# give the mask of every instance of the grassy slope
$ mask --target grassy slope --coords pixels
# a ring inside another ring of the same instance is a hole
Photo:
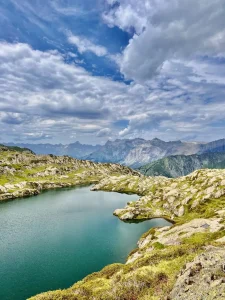
[[[108,176],[124,174],[138,174],[129,168],[114,164],[99,164],[86,161],[77,160],[67,156],[58,157],[51,155],[34,155],[33,153],[26,151],[17,151],[9,149],[0,150],[0,200],[6,200],[36,194],[45,189],[81,185],[88,185],[99,182],[102,179]]]
[[[169,295],[174,285],[181,270],[198,255],[204,252],[206,247],[210,245],[217,247],[221,245],[217,240],[225,236],[225,211],[219,212],[224,209],[225,203],[225,196],[214,198],[213,195],[202,201],[202,197],[190,199],[186,206],[182,216],[174,216],[175,223],[165,234],[168,238],[169,242],[159,242],[162,233],[161,229],[152,229],[141,237],[139,247],[130,253],[127,264],[115,264],[107,266],[101,271],[88,276],[68,289],[44,293],[31,298],[32,300],[53,299],[70,299],[87,300],[91,299],[112,300],[143,300],[148,299],[155,300],[170,299]],[[113,189],[120,192],[131,192],[143,195],[137,203],[129,203],[127,210],[132,209],[137,205],[136,209],[147,208],[152,213],[159,209],[161,205],[166,204],[170,198],[162,200],[157,204],[152,204],[155,200],[153,196],[163,192],[163,189],[170,188],[173,192],[175,188],[180,190],[180,194],[174,201],[174,208],[182,198],[181,191],[185,194],[187,190],[192,190],[193,194],[197,195],[200,188],[207,190],[208,186],[215,186],[215,196],[224,186],[225,172],[221,173],[217,170],[206,170],[193,173],[190,177],[180,179],[152,178],[140,178],[133,176],[123,176],[106,179],[96,186],[96,190],[100,189],[109,190]],[[192,221],[199,222],[199,219],[205,222],[218,222],[219,227],[215,228],[209,227],[204,228],[201,223],[193,228]],[[220,265],[217,271],[219,277],[223,276],[220,271]],[[188,226],[182,232],[180,229],[183,225]],[[194,208],[193,204],[196,199],[199,199]],[[177,230],[177,237],[173,232]],[[176,241],[174,241],[174,236],[176,236]],[[138,214],[135,218],[139,218]],[[221,181],[223,185],[221,188]]]
[[[52,299],[73,299],[86,300],[90,299],[113,300],[149,299],[156,300],[166,299],[173,287],[180,270],[189,262],[193,260],[196,256],[205,251],[205,246],[212,245],[218,246],[217,240],[225,235],[225,230],[214,233],[204,232],[206,233],[197,233],[188,238],[182,239],[181,245],[171,245],[169,246],[154,242],[154,235],[157,235],[157,229],[152,229],[145,235],[153,234],[152,241],[142,249],[141,256],[133,262],[125,265],[119,264],[115,264],[105,267],[102,271],[89,275],[83,280],[77,283],[67,290],[44,293],[31,298],[33,300]],[[202,214],[197,214],[193,217],[202,217]],[[130,254],[133,255],[137,249]],[[181,219],[181,222],[186,221]]]
[[[8,150],[11,151],[23,152],[27,152],[34,153],[34,152],[27,148],[21,148],[17,146],[7,146],[0,144],[0,150],[1,152],[8,151]]]
[[[157,175],[165,176],[171,178],[175,177],[184,176],[198,169],[208,168],[209,169],[221,169],[225,168],[225,153],[205,153],[207,154],[195,155],[191,155],[187,156],[183,155],[170,156],[153,162],[138,168],[138,172],[139,171],[146,176],[159,176]]]
[[[163,206],[173,200],[174,207],[165,208],[165,213],[170,217],[174,217],[176,223],[171,230],[198,218],[204,218],[209,219],[218,218],[218,211],[224,209],[225,203],[225,196],[213,197],[213,195],[224,190],[225,173],[217,171],[200,171],[186,178],[181,179],[151,178],[141,177],[136,173],[127,168],[109,164],[97,164],[75,160],[68,157],[36,156],[31,153],[19,153],[15,151],[1,151],[0,156],[0,188],[10,183],[12,190],[8,189],[9,194],[15,193],[19,187],[14,185],[23,182],[27,183],[25,189],[32,188],[32,182],[47,184],[48,189],[54,184],[76,185],[82,183],[100,182],[95,189],[115,190],[119,192],[136,193],[142,196],[138,202],[129,204],[128,208],[135,209],[138,213],[135,218],[144,217],[148,218],[158,210],[162,213]],[[104,300],[143,300],[148,299],[157,300],[166,299],[173,287],[180,270],[197,255],[205,251],[205,246],[210,245],[218,246],[217,239],[225,235],[224,226],[215,232],[211,233],[209,229],[196,228],[196,232],[190,236],[180,236],[179,243],[166,244],[158,241],[161,233],[159,229],[152,229],[141,238],[142,246],[134,250],[129,256],[129,264],[115,264],[107,266],[101,271],[88,276],[68,289],[49,292],[31,298],[32,300],[51,299]],[[184,214],[180,216],[176,215],[172,216],[172,212],[189,195],[190,200],[185,206]],[[206,190],[211,186],[215,186],[215,190],[207,197],[200,193]],[[171,195],[165,198],[168,193],[168,189],[176,192],[171,200]],[[225,211],[219,222],[224,225]],[[197,205],[192,206],[197,199]],[[172,234],[168,231],[168,235]]]

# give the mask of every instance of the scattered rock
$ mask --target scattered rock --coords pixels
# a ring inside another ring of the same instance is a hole
[[[225,248],[220,248],[210,247],[207,251],[198,256],[191,262],[187,264],[185,269],[181,271],[181,272],[169,297],[174,300],[191,300],[195,299],[210,300],[220,300],[225,299],[225,273],[223,273],[223,267],[225,259]]]

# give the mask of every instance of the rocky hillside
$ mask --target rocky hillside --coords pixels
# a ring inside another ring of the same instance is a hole
[[[225,139],[220,139],[220,140],[209,142],[211,143],[202,144],[200,148],[199,154],[202,153],[219,152],[225,152]]]
[[[156,138],[149,141],[143,139],[123,140],[109,141],[97,151],[88,156],[87,155],[87,159],[94,161],[107,162],[114,162],[133,167],[138,167],[142,165],[153,161],[170,155],[183,154],[187,155],[197,153],[200,149],[201,144],[197,143],[185,142],[178,141],[166,142]]]
[[[163,216],[171,220],[175,220],[189,213],[194,212],[210,200],[219,203],[216,199],[218,199],[225,196],[225,170],[212,170],[207,169],[196,171],[187,176],[174,179],[170,179],[165,177],[154,177],[125,176],[105,178],[92,188],[95,190],[104,190],[129,193],[135,190],[136,193],[142,196],[138,201],[129,203],[125,208],[116,210],[114,213],[123,220],[146,219]]]
[[[206,168],[211,169],[225,169],[225,152],[220,152],[222,153],[216,152],[218,153],[206,153],[198,155],[191,155],[187,156],[183,155],[171,156],[155,161],[149,164],[143,166],[137,169],[141,173],[147,176],[165,176],[171,178],[173,178],[187,175],[198,169],[202,169]]]
[[[91,274],[68,289],[49,292],[35,296],[30,300],[51,300],[55,299],[92,300],[189,300],[197,299],[212,300],[225,299],[225,186],[225,170],[199,170],[187,176],[175,179],[170,179],[163,177],[147,177],[127,174],[120,176],[108,177],[101,180],[93,189],[131,193],[137,193],[141,196],[138,201],[128,203],[125,208],[118,209],[113,213],[124,221],[131,221],[157,217],[164,217],[174,221],[173,227],[152,228],[140,238],[137,248],[130,253],[125,264],[117,264],[109,265],[99,272]]]
[[[120,140],[118,139],[114,141],[108,141],[104,146],[103,145],[99,151],[94,152],[88,156],[86,158],[93,161],[104,162],[110,162],[108,161],[119,163],[124,163],[125,165],[125,161],[130,152],[134,149],[136,149],[142,145],[147,142],[148,141],[146,141],[142,139],[134,139],[130,140],[128,139]]]
[[[13,151],[22,152],[33,153],[33,154],[35,153],[31,150],[27,148],[23,148],[16,146],[7,146],[0,144],[0,152]]]
[[[0,147],[0,201],[12,199],[20,197],[39,194],[43,190],[62,187],[67,187],[95,183],[108,176],[126,174],[140,176],[138,172],[134,171],[129,168],[115,164],[102,164],[79,160],[66,156],[42,155],[37,155],[26,149],[17,149],[6,147]]]

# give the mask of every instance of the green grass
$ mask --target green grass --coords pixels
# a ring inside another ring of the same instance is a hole
[[[180,236],[181,244],[170,246],[157,242],[157,237],[160,233],[156,228],[152,228],[141,237],[142,240],[151,234],[150,242],[140,249],[136,248],[128,255],[130,256],[138,252],[138,258],[131,263],[127,264],[113,264],[106,267],[99,272],[91,274],[68,289],[55,291],[42,294],[32,298],[32,300],[56,299],[87,300],[162,300],[169,294],[181,269],[197,255],[205,251],[205,246],[210,245],[217,245],[216,240],[225,235],[225,230],[221,229],[219,232],[213,233],[208,232],[202,233],[196,233],[187,239]],[[48,162],[46,156],[40,157],[27,153],[28,162],[11,164],[15,159],[15,153],[11,151],[0,152],[0,166],[5,166],[9,165],[15,169],[15,173],[11,176],[9,173],[0,175],[0,186],[9,183],[18,183],[24,181],[28,182],[28,187],[32,188],[32,182],[42,182],[43,189],[49,183],[54,183],[59,186],[63,184],[68,186],[85,185],[98,182],[106,176],[114,176],[112,181],[105,185],[102,189],[109,191],[115,188],[117,192],[132,194],[138,194],[142,196],[158,193],[161,200],[164,186],[167,187],[167,182],[163,187],[163,183],[156,184],[154,179],[149,179],[128,175],[122,176],[114,171],[110,172],[110,164],[101,165],[96,169],[90,169],[95,174],[89,175],[85,167],[75,168],[72,159],[68,159],[67,163],[55,163],[53,158]],[[215,217],[218,210],[225,209],[225,196],[218,199],[211,199],[201,203],[194,209],[190,208],[195,199],[194,197],[185,207],[185,212],[184,216],[175,218],[176,223],[174,227],[178,225],[183,224],[197,218],[208,218]],[[137,216],[137,220],[151,218],[154,214],[156,210],[161,210],[166,200],[162,200],[156,204],[151,201],[142,204],[141,208],[147,210]],[[177,188],[181,189],[183,184],[199,188],[199,184],[202,184],[204,180],[199,178],[193,182],[192,180],[187,180],[183,183],[179,182]],[[43,172],[50,167],[57,167],[61,174],[45,176],[43,177],[36,174]],[[148,186],[141,189],[141,182],[146,179]],[[171,213],[168,211],[166,218],[170,218]],[[60,178],[61,175],[66,175],[68,178]],[[136,203],[133,202],[129,205],[134,207]],[[108,171],[107,175],[99,171]],[[112,183],[116,180],[116,186]],[[225,222],[225,218],[220,221]],[[177,181],[173,180],[170,184]]]

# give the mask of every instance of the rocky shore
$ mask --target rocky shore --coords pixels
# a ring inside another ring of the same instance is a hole
[[[94,183],[98,183],[101,179],[116,175],[118,176],[122,174],[139,175],[139,173],[127,167],[124,167],[117,164],[105,164],[95,163],[88,161],[77,160],[68,156],[41,155],[37,155],[27,150],[20,152],[19,152],[6,147],[0,149],[0,201],[12,200],[18,198],[31,196],[39,194],[44,190],[85,185],[89,185]]]
[[[218,199],[225,196],[225,170],[211,170],[205,169],[203,170],[198,170],[187,176],[174,179],[169,179],[165,177],[149,177],[131,176],[127,175],[118,177],[105,178],[93,187],[93,190],[104,190],[122,192],[134,192],[140,195],[141,197],[138,201],[129,203],[125,208],[118,209],[113,213],[122,220],[147,219],[158,217],[166,217],[167,219],[176,220],[183,216],[193,213],[204,207],[204,203],[210,203],[215,204],[215,210],[219,205],[220,201]]]
[[[173,225],[160,228],[153,228],[143,235],[138,242],[137,248],[130,253],[125,264],[115,264],[107,266],[99,272],[91,274],[68,289],[48,292],[29,298],[33,300],[54,300],[58,299],[69,300],[189,300],[215,300],[225,299],[225,170],[199,170],[187,176],[174,179],[170,179],[163,177],[146,177],[128,168],[115,164],[98,164],[87,161],[80,161],[69,157],[43,156],[37,156],[28,151],[20,153],[12,150],[0,151],[0,200],[5,200],[37,194],[46,189],[96,183],[92,190],[116,191],[122,193],[134,193],[140,195],[140,199],[135,202],[129,202],[125,208],[119,208],[113,213],[124,221],[134,221],[158,217],[164,217],[173,221]]]
[[[32,300],[52,299],[105,300],[186,300],[200,299],[209,300],[220,300],[225,299],[225,170],[199,170],[185,177],[170,179],[163,177],[146,177],[135,174],[131,175],[111,176],[103,179],[91,189],[95,191],[97,190],[114,191],[124,193],[135,193],[141,196],[138,201],[128,203],[126,207],[118,209],[113,213],[122,220],[128,221],[161,217],[165,217],[173,220],[174,225],[161,228],[153,228],[143,235],[138,242],[138,247],[129,254],[125,264],[119,264],[109,265],[99,272],[90,275],[68,289],[49,292],[35,296]]]

